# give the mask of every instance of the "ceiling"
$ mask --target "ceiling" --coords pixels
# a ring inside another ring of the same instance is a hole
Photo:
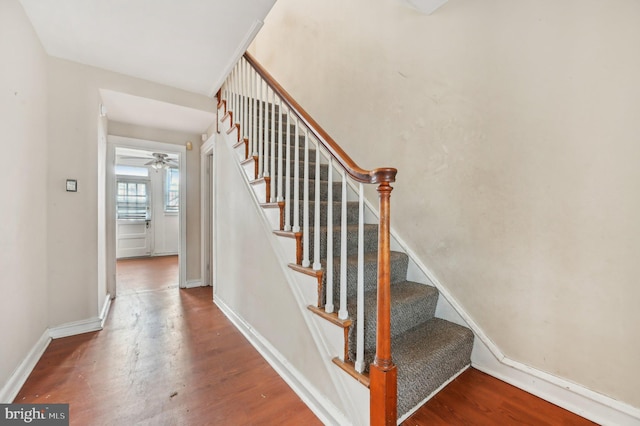
[[[183,106],[105,89],[101,89],[100,93],[109,120],[133,124],[146,127],[177,131],[188,133],[203,134],[215,120],[215,113],[204,111]]]
[[[49,55],[128,75],[211,97],[221,84],[223,79],[257,32],[275,0],[97,0],[20,0],[22,5],[46,51]]]

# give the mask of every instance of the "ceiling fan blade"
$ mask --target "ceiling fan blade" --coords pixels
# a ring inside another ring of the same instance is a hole
[[[157,160],[154,160],[150,161],[144,164],[146,166],[151,165],[155,163],[156,163]]]

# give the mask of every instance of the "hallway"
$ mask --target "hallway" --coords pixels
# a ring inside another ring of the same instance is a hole
[[[177,264],[169,258],[147,259],[157,264],[152,269],[145,268],[143,259],[128,259],[119,266],[119,296],[113,302],[104,331],[53,340],[15,400],[19,403],[70,403],[71,425],[172,425],[321,424],[309,409],[235,328],[212,302],[212,287],[205,287],[183,290],[177,289]],[[175,285],[161,277],[176,276]]]

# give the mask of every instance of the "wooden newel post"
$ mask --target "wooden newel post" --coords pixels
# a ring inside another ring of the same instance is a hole
[[[390,195],[392,188],[388,182],[383,182],[378,187],[380,220],[379,227],[378,266],[377,309],[376,352],[374,361],[370,367],[370,425],[397,425],[397,370],[392,360],[390,328]]]

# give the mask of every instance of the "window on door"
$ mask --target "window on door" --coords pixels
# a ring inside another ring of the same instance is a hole
[[[150,200],[147,182],[142,182],[133,180],[119,179],[117,182],[117,192],[116,209],[117,219],[140,220],[149,220]]]

